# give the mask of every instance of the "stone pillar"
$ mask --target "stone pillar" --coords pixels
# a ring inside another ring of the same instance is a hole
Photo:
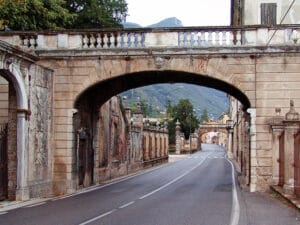
[[[228,129],[228,134],[227,147],[228,145],[227,150],[227,154],[230,159],[234,158],[233,157],[233,140],[232,142],[233,138],[233,129]]]
[[[272,158],[273,156],[272,163],[272,182],[274,185],[278,185],[279,181],[279,157],[280,145],[279,141],[280,137],[281,136],[284,129],[283,125],[272,125],[272,137],[273,135],[272,142],[272,152],[273,150]]]
[[[246,111],[250,114],[250,165],[257,165],[257,161],[256,142],[256,109],[254,108],[250,108]],[[256,185],[256,169],[254,166],[250,166],[250,190],[251,192],[255,192],[257,188]]]
[[[285,162],[284,167],[284,184],[283,188],[286,193],[293,193],[294,191],[294,168],[295,170],[294,163],[294,148],[295,134],[298,132],[299,128],[299,113],[295,111],[294,107],[294,103],[292,99],[290,102],[290,111],[285,115],[285,119],[283,122],[285,126],[284,139],[284,158]]]
[[[19,110],[17,116],[17,168],[17,183],[16,196],[16,200],[20,200],[24,201],[29,199],[28,178],[28,149],[26,149],[27,143],[26,145],[27,142],[25,134],[27,133],[27,129],[28,125],[26,119],[26,111],[22,110],[24,111]]]
[[[282,134],[284,130],[284,126],[282,122],[284,118],[280,116],[281,109],[280,108],[276,108],[275,110],[276,114],[275,115],[272,119],[271,123],[272,135],[272,181],[273,185],[278,185],[279,183],[279,175],[280,177],[279,171],[280,161],[279,163],[280,155],[280,137]]]
[[[294,189],[294,136],[297,132],[299,128],[299,125],[294,123],[290,121],[284,121],[285,125],[286,125],[284,131],[284,161],[285,159],[284,168],[284,187],[283,185],[284,190],[288,193],[292,193]]]
[[[176,150],[176,154],[180,154],[181,148],[181,140],[180,129],[181,131],[180,124],[180,123],[177,119],[176,126],[176,135],[175,133],[176,137],[175,135]]]

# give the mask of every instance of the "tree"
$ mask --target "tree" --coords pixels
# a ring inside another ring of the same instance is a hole
[[[207,109],[204,109],[201,114],[200,120],[200,124],[201,123],[205,121],[208,121],[209,119]]]
[[[69,11],[78,15],[77,19],[73,25],[73,28],[91,28],[118,27],[122,27],[121,22],[125,21],[127,14],[127,4],[125,0],[67,0],[67,3]]]
[[[4,28],[8,27],[13,30],[53,30],[71,28],[104,28],[121,27],[121,22],[124,21],[127,15],[127,4],[125,0],[0,0],[0,27]]]
[[[40,30],[53,29],[51,30],[62,29],[71,26],[74,21],[77,15],[70,13],[66,7],[66,1],[62,0],[0,0],[0,21],[6,25],[13,30]]]
[[[170,110],[172,118],[173,118],[173,122],[179,120],[179,121],[181,125],[181,129],[184,134],[186,139],[190,136],[190,133],[193,133],[198,126],[199,124],[199,120],[198,120],[193,108],[193,106],[188,99],[181,99],[177,105],[172,106],[172,110]]]

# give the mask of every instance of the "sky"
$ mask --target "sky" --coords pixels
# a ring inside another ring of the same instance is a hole
[[[131,22],[137,23],[143,26],[147,26],[158,22],[164,19],[171,17],[175,17],[180,20],[184,26],[205,26],[228,25],[230,24],[230,0],[185,0],[181,1],[177,0],[127,0],[128,6],[128,14],[126,21]]]

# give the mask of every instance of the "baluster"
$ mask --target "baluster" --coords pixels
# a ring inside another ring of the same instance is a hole
[[[37,46],[37,42],[36,37],[37,36],[33,35],[29,37],[30,39],[30,47],[32,48],[36,48]]]
[[[28,46],[29,48],[33,48],[34,44],[34,40],[33,40],[32,36],[28,36]]]
[[[29,46],[29,42],[26,36],[25,36],[23,40],[23,46],[24,46],[28,48]]]
[[[195,40],[194,42],[195,38],[195,33],[194,32],[190,32],[189,37],[190,35],[190,39],[189,43],[190,41],[190,46],[193,47],[194,47],[194,44]]]
[[[236,39],[237,34],[235,30],[231,32],[230,35],[230,41],[229,45],[231,46],[235,46],[237,43],[237,37]]]
[[[207,44],[208,46],[212,46],[213,44],[213,32],[212,31],[208,31],[208,37]]]
[[[238,30],[237,33],[237,44],[235,44],[239,46],[242,45],[242,35],[241,30]]]
[[[222,46],[226,46],[227,44],[227,32],[226,31],[222,31],[222,40],[221,44]]]
[[[206,32],[204,31],[202,31],[201,34],[201,46],[207,46],[206,36]]]
[[[84,48],[88,48],[88,38],[86,34],[82,34],[82,47]]]
[[[138,47],[139,43],[139,34],[138,33],[134,33],[133,36],[133,47]]]
[[[98,33],[96,36],[96,38],[97,46],[95,47],[100,48],[103,46],[101,45],[102,41],[101,34]]]
[[[201,32],[196,32],[195,35],[195,46],[199,47],[200,45],[201,47]]]
[[[96,44],[96,40],[95,37],[93,33],[91,33],[90,36],[90,46],[88,47],[93,48],[97,47],[96,46],[95,42]]]
[[[130,48],[132,43],[132,33],[127,33],[126,36],[125,48]]]
[[[216,32],[215,33],[215,46],[220,46],[221,45],[220,42],[220,38],[221,40],[220,36],[220,32],[218,31]]]
[[[130,48],[134,47],[134,33],[128,33],[128,48]]]
[[[128,46],[128,35],[130,34],[126,33],[123,33],[123,44],[122,48],[127,48]]]
[[[114,45],[113,43],[114,48],[119,48],[120,44],[120,33],[119,32],[115,32],[114,35]]]
[[[181,46],[179,47],[183,46],[183,34],[185,33],[179,32],[178,33],[178,46]]]
[[[185,45],[186,47],[190,47],[191,45],[191,37],[192,33],[190,32],[186,32],[186,41]]]
[[[142,33],[138,33],[139,39],[138,47],[143,47],[144,38],[144,34]]]
[[[119,47],[124,48],[125,44],[125,36],[126,36],[122,31],[119,35],[120,37],[119,36],[120,40]]]
[[[141,47],[145,47],[145,40],[146,36],[145,38],[145,33],[141,33]]]
[[[109,38],[107,33],[104,33],[103,36],[103,48],[109,48],[109,44],[108,41],[109,43]]]
[[[113,33],[107,33],[108,43],[107,42],[108,48],[114,48],[114,44],[113,41],[114,43],[113,37]]]

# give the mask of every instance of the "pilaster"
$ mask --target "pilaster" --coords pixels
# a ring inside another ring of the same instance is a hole
[[[256,165],[257,158],[256,145],[256,109],[254,108],[250,108],[246,111],[250,114],[250,164],[252,165]],[[255,192],[257,188],[256,183],[257,179],[256,174],[256,168],[253,166],[251,166],[250,169],[250,190],[251,192]]]
[[[279,164],[280,144],[280,137],[284,131],[284,126],[279,124],[275,125],[271,125],[272,133],[272,152],[273,150],[272,157],[272,184],[274,185],[278,185],[279,183]]]
[[[295,134],[298,132],[299,128],[299,113],[295,111],[294,105],[294,101],[292,99],[290,102],[290,108],[289,112],[285,114],[285,120],[282,122],[285,124],[284,141],[284,158],[285,162],[284,167],[284,184],[283,188],[286,193],[293,193],[294,191],[295,178],[294,153],[295,145],[294,147],[295,138]]]

